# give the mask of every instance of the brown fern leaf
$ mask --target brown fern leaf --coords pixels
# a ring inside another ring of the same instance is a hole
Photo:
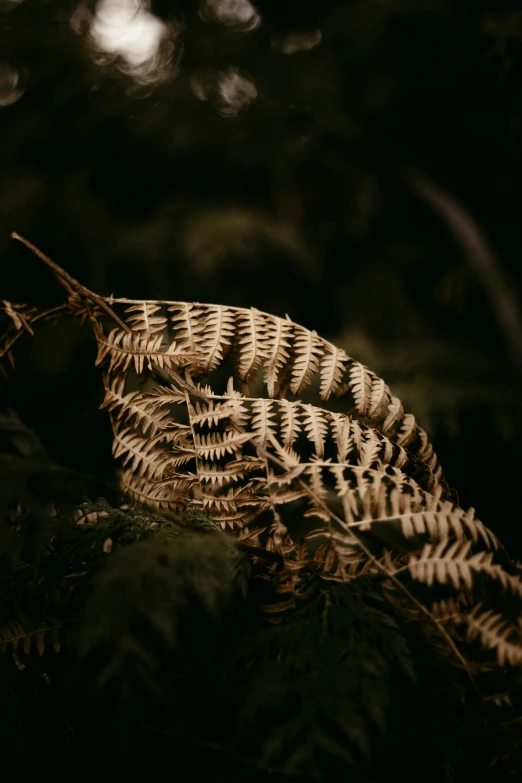
[[[280,400],[279,407],[281,411],[281,437],[283,445],[287,448],[291,448],[298,437],[302,429],[302,425],[300,420],[299,407],[291,403],[287,400]]]
[[[397,444],[404,446],[408,446],[417,436],[418,429],[414,415],[410,413],[404,414],[404,416],[400,430],[397,437]]]
[[[132,470],[126,470],[120,476],[120,487],[123,494],[137,504],[154,507],[162,510],[166,510],[174,512],[182,510],[185,506],[185,493],[179,493],[175,484],[171,481],[152,481],[140,475],[136,475]]]
[[[0,312],[4,312],[10,320],[11,324],[16,331],[26,331],[32,336],[34,333],[31,322],[37,312],[36,308],[31,308],[25,305],[17,305],[12,303],[7,300],[1,300]]]
[[[128,307],[126,313],[131,314],[127,321],[131,325],[134,332],[143,333],[149,338],[160,333],[162,336],[167,325],[167,317],[158,315],[161,310],[160,306],[152,302],[142,302]]]
[[[461,542],[457,540],[448,547],[447,541],[443,539],[435,546],[431,543],[427,543],[420,554],[411,556],[408,568],[413,577],[430,585],[436,581],[442,584],[450,583],[456,590],[464,585],[471,590],[473,586],[473,573],[484,573],[501,584],[504,589],[522,599],[522,582],[518,576],[510,574],[501,566],[493,562],[493,553],[489,551],[481,551],[470,555],[471,541]]]
[[[197,434],[194,437],[194,441],[196,456],[201,459],[212,460],[221,458],[228,454],[234,454],[236,459],[241,452],[241,447],[244,443],[252,440],[252,434],[247,432],[238,432],[233,430],[222,433],[211,433],[205,436]]]
[[[227,486],[232,482],[237,482],[245,477],[245,466],[248,470],[248,463],[239,460],[227,463],[224,467],[210,463],[203,463],[199,466],[197,479],[204,484],[216,485],[221,488]]]
[[[235,313],[233,309],[219,306],[207,307],[206,314],[205,327],[203,332],[201,344],[202,354],[201,366],[203,372],[208,373],[219,365],[230,349],[235,332]]]
[[[504,617],[493,610],[480,611],[482,607],[479,603],[470,613],[464,616],[468,629],[468,638],[472,640],[478,637],[485,646],[496,651],[498,664],[503,667],[507,663],[514,665],[522,665],[522,636],[520,626],[511,626]]]
[[[372,398],[372,388],[374,381],[374,376],[365,366],[358,362],[353,362],[350,371],[350,376],[351,388],[357,408],[358,413],[363,416],[367,416],[371,408]]]
[[[101,364],[108,359],[108,373],[126,373],[132,366],[138,375],[142,375],[146,367],[149,371],[154,366],[161,368],[183,365],[192,361],[192,354],[188,354],[183,350],[178,349],[175,342],[165,346],[163,333],[150,336],[143,332],[139,331],[127,333],[118,328],[114,328],[106,338],[100,330],[97,335],[98,343],[98,355],[96,363]]]
[[[237,321],[238,325],[237,332],[240,339],[238,340],[239,354],[238,368],[240,380],[246,384],[256,372],[265,362],[269,354],[266,320],[262,313],[253,308],[238,313]]]
[[[301,406],[303,413],[303,427],[310,441],[314,444],[316,456],[321,459],[324,457],[324,449],[325,441],[328,430],[328,425],[325,413],[319,408],[308,404]]]
[[[124,393],[125,385],[125,378],[115,377],[111,384],[105,383],[105,399],[100,407],[105,408],[114,415],[115,421],[122,420],[130,424],[135,428],[139,426],[142,433],[153,436],[168,425],[171,415],[169,409],[157,410],[160,406],[157,394],[146,394],[135,392]],[[174,401],[172,397],[168,400],[169,404]],[[184,401],[184,397],[180,398]]]
[[[266,316],[267,331],[266,333],[267,355],[264,365],[265,372],[264,379],[267,386],[267,391],[270,398],[274,397],[278,386],[282,370],[290,361],[292,346],[293,333],[292,324],[289,319],[285,320],[272,316]]]
[[[236,427],[243,427],[247,424],[249,417],[249,412],[244,400],[244,396],[238,391],[234,390],[233,378],[230,378],[228,383],[226,392],[224,393],[223,398],[227,403],[230,413],[230,420]],[[207,393],[210,397],[214,396],[211,389]]]
[[[402,403],[397,397],[392,396],[387,410],[384,415],[384,421],[382,425],[382,430],[384,434],[390,434],[391,437],[392,428],[396,422],[402,422],[405,415]]]
[[[360,450],[360,464],[363,466],[369,466],[376,462],[382,450],[382,444],[377,435],[373,430],[369,429],[364,432]]]
[[[342,349],[338,349],[332,345],[328,345],[326,354],[321,363],[320,373],[321,377],[320,388],[320,395],[321,399],[326,400],[340,387],[346,371],[346,367],[350,360]]]
[[[154,447],[154,441],[136,434],[129,427],[120,429],[114,428],[113,454],[115,458],[123,457],[123,465],[128,466],[131,471],[152,480],[161,479],[165,471],[171,464],[169,453],[163,450]]]
[[[407,541],[423,535],[435,542],[452,536],[459,541],[483,539],[487,546],[495,545],[495,540],[481,524],[443,498],[443,487],[431,481],[429,469],[423,468],[433,495],[400,469],[416,459],[380,433],[347,416],[326,412],[311,405],[279,400],[245,399],[229,382],[226,393],[216,396],[209,387],[204,390],[210,397],[207,403],[185,401],[190,423],[185,425],[161,418],[162,428],[149,440],[137,435],[115,421],[117,453],[121,453],[138,480],[130,480],[128,470],[122,486],[135,500],[177,510],[182,502],[188,507],[203,510],[223,525],[240,528],[270,510],[276,522],[265,545],[271,548],[275,529],[286,529],[279,516],[279,510],[307,497],[306,517],[316,517],[330,530],[332,522],[331,503],[340,510],[345,529],[337,530],[331,551],[335,561],[335,578],[347,578],[354,574],[353,537],[349,530],[377,531],[380,537],[389,526]],[[171,397],[179,403],[181,393],[168,389],[159,389],[152,395],[159,417],[163,414],[162,404],[171,412]],[[283,472],[272,468],[266,457],[254,456],[258,446],[275,455],[286,467]],[[314,454],[306,461],[298,456],[305,443],[312,443]],[[285,533],[287,552],[298,543]],[[370,566],[360,561],[357,565],[358,572]],[[130,395],[128,402],[130,410],[136,399]],[[348,562],[344,555],[348,550],[351,554]],[[119,400],[124,399],[118,385]],[[324,578],[333,578],[326,570]]]
[[[299,394],[302,390],[310,385],[313,375],[318,371],[320,358],[324,352],[324,344],[314,331],[312,332],[300,326],[294,325],[294,362],[292,370],[292,379],[290,384],[290,388],[293,394]]]
[[[482,537],[487,545],[494,545],[495,539],[473,518],[444,500],[442,484],[434,496],[401,470],[414,458],[378,432],[349,417],[324,411],[311,405],[281,400],[249,399],[234,391],[230,384],[224,395],[212,394],[209,403],[186,403],[190,424],[182,425],[171,420],[172,429],[164,428],[148,439],[129,433],[127,426],[115,431],[119,451],[138,474],[150,480],[159,504],[164,505],[169,495],[164,486],[172,473],[172,502],[178,507],[182,490],[187,492],[186,502],[192,507],[203,506],[220,522],[241,522],[239,499],[250,521],[268,509],[292,503],[307,494],[296,482],[309,482],[312,494],[329,498],[334,486],[347,524],[368,531],[375,524],[397,523],[405,540],[427,534],[434,542],[451,535],[462,541],[467,537]],[[288,467],[285,472],[269,476],[266,458],[255,459],[256,444],[272,453]],[[313,445],[314,456],[309,461],[299,458],[299,452],[307,442]],[[329,513],[311,501],[309,511],[327,522]],[[429,472],[425,472],[426,486],[435,491]],[[159,398],[170,402],[169,393],[157,391]],[[183,482],[180,465],[186,465],[187,481]],[[230,494],[230,483],[238,483],[237,493]],[[145,483],[140,486],[141,497],[147,495]],[[330,488],[323,487],[324,480]]]
[[[469,608],[469,596],[462,592],[454,596],[431,603],[430,608],[431,612],[438,622],[445,623],[449,622],[458,624],[462,623],[464,610]]]
[[[406,538],[410,538],[427,533],[432,541],[438,542],[453,538],[462,543],[469,537],[473,543],[479,541],[489,549],[498,549],[499,543],[495,535],[478,520],[474,518],[473,508],[465,512],[450,501],[442,499],[440,491],[437,487],[433,494],[415,492],[411,494],[398,491],[392,491],[389,496],[391,507],[391,516],[395,516],[401,520],[402,530]]]
[[[275,425],[273,418],[275,414],[272,409],[274,404],[272,400],[257,399],[253,401],[251,408],[252,412],[251,426],[256,439],[262,446],[266,446],[267,441],[269,441],[274,432]]]
[[[230,420],[233,407],[228,401],[224,402],[214,402],[212,399],[208,404],[204,403],[196,402],[194,407],[191,408],[191,420],[192,424],[199,426],[207,425],[208,427],[217,426],[220,421],[228,422]]]
[[[373,419],[382,420],[385,416],[391,402],[391,393],[385,382],[380,378],[374,376],[372,384],[370,403],[368,411],[368,416],[371,420]]]
[[[51,646],[56,652],[60,652],[60,632],[63,626],[63,622],[55,618],[51,618],[37,622],[30,619],[27,615],[20,613],[18,615],[8,619],[0,627],[0,653],[4,653],[9,647],[14,654],[20,647],[24,653],[29,654],[33,649],[41,656],[47,646]]]
[[[317,376],[321,398],[327,400],[333,395],[338,397],[351,392],[358,414],[369,419],[372,427],[379,430],[427,462],[436,478],[440,475],[436,459],[422,431],[411,415],[405,421],[401,402],[393,397],[385,383],[365,367],[313,332],[291,322],[256,310],[179,302],[145,302],[112,299],[108,301],[112,307],[124,306],[129,332],[117,327],[105,336],[99,320],[96,325],[99,353],[98,362],[108,362],[109,373],[127,373],[131,367],[140,375],[144,369],[186,367],[195,378],[219,368],[234,344],[237,348],[237,374],[246,392],[248,382],[262,369],[268,397],[282,396],[287,388],[295,395],[310,387]],[[173,314],[169,322],[160,312],[163,307]]]
[[[57,306],[41,312],[36,308],[20,304],[14,304],[6,300],[1,300],[0,313],[5,313],[7,324],[0,332],[0,372],[6,376],[6,369],[2,361],[6,358],[12,368],[15,364],[12,350],[19,339],[27,335],[34,336],[34,328],[38,322],[52,320],[62,313],[71,311],[71,303]]]
[[[324,481],[323,472],[325,465],[320,455],[315,455],[308,464],[304,466],[304,473],[309,481],[312,501],[311,506],[304,514],[307,517],[318,517],[329,525],[331,517],[328,508],[327,500],[328,494]]]

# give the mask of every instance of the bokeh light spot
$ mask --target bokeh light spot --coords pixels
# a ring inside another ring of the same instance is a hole
[[[21,84],[21,77],[19,71],[15,68],[5,63],[0,63],[0,107],[6,107],[12,105],[21,98],[25,91]]]
[[[322,33],[318,28],[311,29],[295,30],[284,35],[274,36],[271,40],[272,47],[285,55],[292,55],[299,52],[306,52],[311,50],[318,46],[322,39]]]
[[[257,88],[251,76],[234,66],[228,68],[217,72],[208,71],[195,74],[191,79],[191,87],[194,94],[202,101],[209,101],[222,117],[234,117],[247,108],[257,98]]]
[[[223,25],[243,32],[247,32],[256,29],[259,25],[261,21],[261,16],[249,0],[202,0],[200,4],[200,16],[206,21],[214,21]]]

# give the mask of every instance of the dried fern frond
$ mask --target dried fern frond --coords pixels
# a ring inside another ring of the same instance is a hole
[[[501,548],[494,534],[475,518],[473,509],[464,512],[453,500],[427,435],[381,378],[312,331],[294,322],[252,309],[172,301],[105,298],[89,292],[40,254],[65,282],[76,308],[81,297],[98,342],[98,363],[103,367],[106,395],[104,406],[109,409],[114,433],[114,454],[123,461],[122,490],[136,501],[166,509],[204,512],[223,528],[231,528],[237,537],[250,534],[269,552],[280,554],[284,565],[273,581],[289,606],[295,598],[295,587],[312,562],[321,579],[332,581],[354,580],[364,573],[381,573],[428,619],[433,621],[465,668],[466,663],[455,642],[426,606],[406,588],[400,578],[406,574],[429,587],[475,590],[475,574],[494,580],[512,602],[522,598],[520,580],[493,558]],[[314,404],[314,392],[322,399],[321,408]],[[345,412],[340,412],[341,398],[347,398]]]
[[[27,655],[33,648],[37,651],[38,655],[42,655],[47,645],[51,646],[56,652],[60,652],[60,632],[64,624],[60,619],[52,618],[35,622],[23,613],[19,613],[0,624],[0,653],[4,653],[9,647],[14,654],[19,648]]]
[[[469,614],[466,614],[463,618],[468,628],[468,636],[471,641],[479,636],[482,643],[496,652],[499,665],[503,666],[507,663],[514,665],[522,665],[522,629],[519,621],[516,627],[506,621],[505,617],[491,610],[481,611],[482,607],[479,603]]]
[[[440,477],[440,469],[424,432],[417,424],[412,414],[405,414],[399,401],[394,398],[384,381],[321,337],[288,319],[283,319],[252,309],[180,302],[124,300],[110,297],[110,307],[123,309],[122,317],[128,329],[114,328],[106,334],[100,320],[96,321],[96,334],[99,346],[98,363],[106,363],[109,373],[126,373],[132,367],[139,375],[155,366],[159,368],[186,367],[193,378],[200,378],[218,369],[227,356],[232,356],[244,393],[248,396],[248,386],[262,372],[268,397],[273,398],[290,393],[298,395],[309,389],[317,378],[320,396],[324,401],[350,393],[358,415],[368,419],[371,425],[402,445],[408,445],[411,452],[425,461],[436,476]]]
[[[71,309],[70,303],[57,306],[41,312],[36,308],[21,304],[14,304],[6,300],[1,300],[0,313],[3,313],[7,322],[0,332],[0,370],[6,375],[5,366],[1,363],[6,359],[14,367],[14,362],[12,350],[19,339],[27,335],[34,335],[34,325],[41,321],[50,320]]]
[[[120,486],[124,495],[137,504],[156,508],[162,510],[179,511],[182,507],[179,497],[178,486],[174,483],[170,481],[166,483],[156,482],[152,484],[148,479],[142,476],[137,476],[130,470],[123,472],[120,476]]]
[[[134,428],[139,427],[143,433],[151,437],[167,427],[170,419],[170,411],[166,408],[158,410],[165,400],[169,404],[179,401],[184,402],[185,397],[180,395],[180,399],[176,399],[175,394],[164,395],[164,400],[158,399],[160,395],[151,393],[147,394],[134,391],[125,394],[125,379],[116,377],[112,380],[111,384],[105,387],[105,398],[101,406],[111,412],[117,420],[123,420],[131,424]]]
[[[143,373],[145,368],[150,369],[154,366],[161,368],[176,366],[188,361],[188,355],[173,342],[165,344],[163,334],[154,333],[150,335],[139,330],[128,332],[115,328],[106,337],[100,330],[97,334],[98,350],[97,364],[101,364],[107,359],[109,363],[109,371],[114,372],[121,371],[125,373],[133,366],[137,374]]]
[[[24,305],[16,305],[6,300],[2,300],[2,306],[0,306],[0,312],[3,312],[10,320],[13,326],[16,331],[26,331],[31,335],[35,335],[31,325],[31,322],[34,316],[37,311],[36,308],[30,308]]]
[[[496,539],[470,512],[466,514],[444,497],[443,485],[435,481],[432,472],[382,434],[349,417],[325,411],[312,405],[280,400],[246,398],[230,390],[224,395],[211,395],[208,403],[191,402],[188,396],[184,409],[188,416],[188,424],[182,425],[170,418],[171,433],[166,427],[170,417],[164,417],[161,402],[155,409],[156,438],[134,435],[116,419],[113,423],[117,447],[136,473],[146,479],[132,495],[151,502],[154,495],[162,508],[170,501],[177,509],[181,503],[190,508],[203,508],[224,525],[239,525],[264,513],[268,507],[277,508],[305,498],[306,493],[298,481],[308,483],[312,493],[330,500],[342,512],[346,526],[368,530],[375,524],[398,522],[401,533],[408,540],[425,534],[434,542],[451,535],[460,541],[481,539],[486,547],[497,547]],[[267,460],[256,452],[260,446],[285,466],[283,470],[268,470]],[[311,503],[310,513],[328,520],[328,512]],[[138,425],[140,417],[134,412],[135,397],[130,397],[128,413]],[[174,413],[167,394],[163,400],[172,417]],[[180,464],[184,466],[186,482],[179,470]]]
[[[510,574],[500,565],[493,562],[493,552],[483,551],[470,554],[471,541],[462,543],[457,540],[449,546],[444,538],[439,544],[427,543],[419,555],[411,555],[408,568],[412,576],[416,579],[430,585],[436,582],[443,584],[451,584],[456,589],[465,586],[472,590],[474,574],[482,573],[499,582],[505,590],[522,599],[522,582],[519,576]]]

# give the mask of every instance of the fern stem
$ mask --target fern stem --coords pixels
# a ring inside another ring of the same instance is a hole
[[[68,305],[62,304],[41,312],[29,319],[31,324],[36,323],[37,321],[49,318],[56,314],[64,312],[68,309]],[[19,328],[9,342],[8,340],[0,351],[0,361],[5,357],[20,338],[25,335],[25,331]]]
[[[29,249],[48,266],[50,267],[57,276],[59,280],[69,292],[73,291],[79,294],[105,310],[108,315],[115,320],[122,329],[128,333],[133,332],[114,312],[107,303],[105,298],[91,291],[80,283],[33,244],[15,232],[11,232],[11,238],[23,244]]]

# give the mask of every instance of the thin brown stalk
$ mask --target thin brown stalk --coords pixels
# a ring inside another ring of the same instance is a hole
[[[473,268],[488,298],[506,342],[511,360],[518,372],[522,374],[522,320],[515,294],[507,279],[501,263],[483,232],[466,209],[450,194],[425,174],[411,166],[398,165],[398,171],[413,192],[427,203],[444,221],[456,240],[464,250],[469,266]]]
[[[31,324],[50,318],[56,314],[65,312],[68,308],[68,304],[62,304],[41,312],[29,319]],[[0,361],[5,357],[20,338],[26,334],[26,331],[19,328],[0,350]]]
[[[91,291],[80,283],[51,259],[32,243],[15,232],[11,232],[11,238],[23,244],[29,249],[48,266],[52,269],[57,276],[59,280],[69,293],[75,292],[102,308],[127,333],[131,333],[131,329],[117,316],[107,303],[105,298]]]

